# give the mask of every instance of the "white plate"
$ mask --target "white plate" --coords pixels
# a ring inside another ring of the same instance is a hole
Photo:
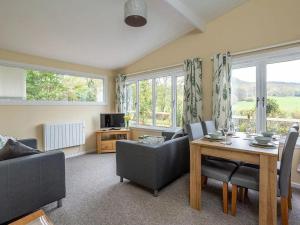
[[[209,135],[205,135],[205,138],[212,140],[224,140],[224,137],[222,136],[215,138],[213,138]]]
[[[266,144],[262,144],[257,142],[258,141],[253,140],[253,141],[249,143],[254,146],[258,146],[259,148],[259,146],[264,147],[276,147],[276,145],[274,143],[270,142]]]

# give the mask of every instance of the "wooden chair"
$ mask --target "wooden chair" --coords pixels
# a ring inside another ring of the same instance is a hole
[[[231,176],[238,166],[234,163],[225,161],[216,160],[209,158],[209,159],[205,157],[202,160],[202,166],[201,170],[202,176],[202,186],[203,186],[207,183],[207,178],[210,178],[223,182],[223,212],[227,214],[228,212],[228,184],[231,177]],[[189,137],[190,141],[196,140],[204,137],[204,134],[201,123],[195,123],[191,124],[187,124],[187,130]]]
[[[292,160],[295,147],[299,134],[294,128],[291,128],[286,139],[282,155],[278,183],[278,191],[277,195],[281,198],[281,216],[283,225],[288,225],[288,201],[290,185],[290,179]],[[232,190],[232,215],[235,216],[236,214],[237,190],[238,186],[239,187],[256,190],[259,191],[259,169],[252,167],[244,166],[240,166],[235,173],[231,176]]]

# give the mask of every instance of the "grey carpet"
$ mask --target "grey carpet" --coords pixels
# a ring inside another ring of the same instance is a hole
[[[189,207],[188,194],[189,175],[183,176],[163,189],[159,193],[159,197],[153,197],[150,192],[125,180],[123,184],[119,182],[119,178],[115,174],[115,154],[98,155],[94,154],[90,154],[82,156],[66,160],[66,172],[67,198],[63,200],[63,207],[59,209],[55,208],[56,204],[51,204],[45,207],[46,212],[55,225],[126,225],[155,225],[162,224],[173,225],[177,224],[182,225],[191,225],[195,224],[208,225],[253,225],[258,224],[258,193],[254,191],[249,191],[249,199],[244,203],[238,202],[237,217],[223,214],[221,201],[222,185],[211,180],[208,181],[208,185],[203,192],[202,211],[198,211]],[[298,225],[300,220],[300,191],[294,191],[293,200],[293,209],[290,214],[290,225]]]

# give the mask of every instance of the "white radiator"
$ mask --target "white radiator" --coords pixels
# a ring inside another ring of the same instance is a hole
[[[46,151],[65,148],[85,144],[85,134],[84,130],[85,126],[84,122],[80,122],[76,123],[72,123],[52,124],[44,124],[43,126],[44,140],[44,150]]]

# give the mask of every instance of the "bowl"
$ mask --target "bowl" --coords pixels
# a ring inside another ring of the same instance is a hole
[[[262,132],[261,135],[262,133],[263,137],[272,137],[274,134],[274,132]]]
[[[221,132],[216,132],[212,133],[207,134],[213,139],[217,139],[221,137],[222,136]]]
[[[259,144],[263,144],[264,145],[268,144],[271,140],[273,138],[270,137],[259,136],[255,137],[256,142]]]

